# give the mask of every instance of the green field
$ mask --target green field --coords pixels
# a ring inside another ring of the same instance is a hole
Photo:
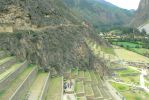
[[[136,43],[126,42],[112,42],[113,45],[122,46],[126,48],[129,47],[129,48],[142,47],[142,45]]]
[[[131,48],[130,50],[142,55],[144,55],[149,54],[149,49],[141,48]]]

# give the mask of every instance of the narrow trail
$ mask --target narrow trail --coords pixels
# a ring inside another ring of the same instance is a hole
[[[27,30],[38,31],[40,31],[38,32],[43,31],[47,29],[56,29],[60,27],[75,27],[84,26],[86,25],[82,25],[68,24],[60,24],[58,25],[50,25],[42,27],[36,28],[31,27],[25,28],[19,28],[17,29],[16,27],[16,30]]]
[[[146,71],[143,69],[142,69],[140,77],[140,84],[141,88],[142,88],[147,92],[149,92],[149,89],[145,86],[145,82],[144,75],[146,75]]]

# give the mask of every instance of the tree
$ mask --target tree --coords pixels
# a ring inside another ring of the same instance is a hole
[[[140,33],[145,35],[146,33],[146,31],[147,30],[143,29],[140,31],[142,32]]]

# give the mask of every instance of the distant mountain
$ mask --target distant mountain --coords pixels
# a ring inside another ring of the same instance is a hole
[[[128,22],[130,22],[133,16],[134,12],[124,9],[118,7],[110,3],[105,1],[106,0],[64,0],[67,6],[73,10],[73,12],[78,13],[79,13],[80,17],[85,18],[87,22],[88,22],[93,25],[96,29],[106,29],[110,27],[116,26],[127,25]]]
[[[149,23],[149,0],[141,0],[141,3],[140,1],[139,7],[136,13],[134,18],[133,19],[131,23],[131,26],[138,27],[144,24]]]

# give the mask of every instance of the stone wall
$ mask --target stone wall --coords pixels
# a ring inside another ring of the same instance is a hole
[[[0,81],[0,91],[1,91],[7,88],[16,77],[22,72],[23,72],[23,71],[27,66],[28,64],[26,60],[17,70],[6,77],[4,79]]]
[[[0,73],[4,72],[4,71],[13,65],[16,61],[16,57],[12,58],[6,62],[4,62],[4,63],[0,65]]]
[[[19,100],[24,98],[27,92],[27,91],[34,80],[37,74],[38,70],[38,69],[36,66],[33,70],[24,81],[17,89],[14,93],[9,99],[10,100]]]

